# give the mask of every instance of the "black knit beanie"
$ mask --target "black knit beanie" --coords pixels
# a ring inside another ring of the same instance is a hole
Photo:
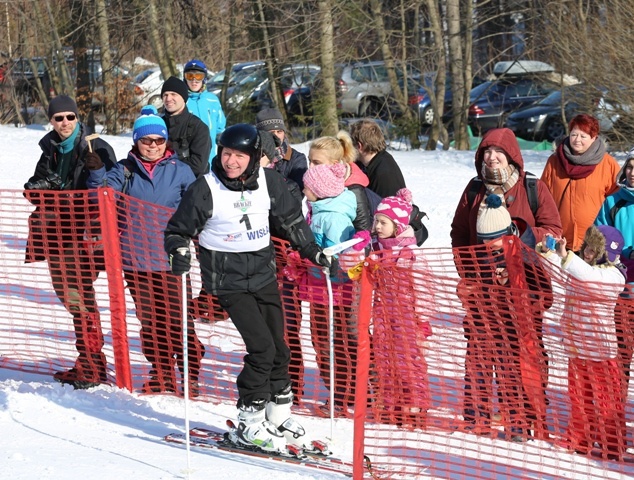
[[[48,116],[49,120],[55,115],[62,112],[70,112],[75,113],[78,117],[79,114],[76,102],[70,97],[66,95],[59,95],[54,98],[50,100],[48,110]]]
[[[161,98],[165,92],[174,92],[178,94],[187,102],[188,98],[188,88],[185,82],[177,77],[171,75],[164,83],[161,90]]]

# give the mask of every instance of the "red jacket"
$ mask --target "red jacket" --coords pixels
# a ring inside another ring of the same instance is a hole
[[[525,175],[524,164],[519,145],[513,132],[506,128],[492,129],[485,134],[475,155],[475,164],[477,175],[482,179],[481,173],[483,162],[484,150],[490,146],[494,146],[504,149],[510,162],[518,168],[520,176],[515,186],[505,193],[506,206],[512,218],[522,218],[533,230],[535,237],[539,240],[547,233],[559,238],[562,233],[562,228],[558,210],[552,197],[545,184],[541,180],[537,180],[538,207],[537,212],[533,216],[528,200],[524,179]],[[486,190],[483,184],[471,205],[467,199],[471,184],[470,181],[461,197],[452,222],[450,235],[452,242],[452,247],[458,247],[474,245],[478,244],[476,228],[477,215]]]

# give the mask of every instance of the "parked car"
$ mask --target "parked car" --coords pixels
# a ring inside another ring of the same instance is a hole
[[[143,71],[135,77],[133,86],[135,99],[134,100],[135,104],[140,108],[146,105],[153,105],[158,109],[162,108],[161,89],[164,82],[163,75],[159,67],[153,67]],[[179,77],[182,78],[183,72],[183,64],[178,64],[177,68],[179,72]]]
[[[399,114],[393,108],[392,88],[388,76],[388,72],[384,61],[371,61],[346,64],[339,67],[340,71],[337,78],[337,90],[339,94],[339,104],[341,112],[345,115],[364,117],[370,117],[386,119],[392,115]],[[408,65],[406,77],[401,66],[396,67],[397,78],[402,83],[404,78],[420,79],[420,71]]]
[[[436,72],[426,72],[421,77],[421,83],[411,81],[408,90],[408,104],[417,116],[421,125],[426,126],[433,124],[435,113],[427,89],[435,90],[435,84]],[[448,118],[451,116],[453,95],[451,88],[451,76],[446,76],[443,118]],[[476,75],[472,80],[472,88],[484,82],[484,79]]]
[[[260,68],[247,75],[234,86],[229,89],[227,93],[226,109],[228,117],[233,121],[252,122],[255,118],[255,114],[262,109],[274,106],[270,83],[266,68]],[[312,116],[312,94],[316,78],[320,71],[320,67],[316,65],[298,64],[282,66],[280,73],[280,82],[283,90],[285,107],[289,117],[289,121],[298,123],[307,117]]]
[[[8,70],[10,74],[13,87],[21,102],[25,102],[29,105],[40,101],[35,92],[36,79],[39,78],[48,100],[57,94],[51,80],[53,74],[60,76],[62,70],[57,68],[58,64],[55,57],[40,57],[26,58],[22,57],[13,61]],[[103,85],[102,66],[98,49],[89,49],[88,64],[88,78],[93,108],[101,107],[103,100]],[[113,77],[117,84],[117,88],[126,89],[129,81],[128,70],[120,65],[113,65],[112,70]],[[70,76],[71,89],[76,86],[77,68],[72,49],[64,49],[64,56]],[[55,69],[54,73],[50,69]]]
[[[621,110],[613,100],[609,99],[609,94],[606,88],[577,84],[553,92],[543,99],[532,105],[519,110],[509,115],[504,125],[513,130],[518,137],[530,140],[542,140],[553,141],[566,133],[566,125],[574,116],[581,113],[590,112],[599,120],[601,132],[608,132],[612,130],[615,124],[619,119]],[[565,118],[562,117],[562,102],[564,102],[564,110]]]
[[[228,85],[228,88],[234,87],[238,83],[245,77],[257,70],[265,67],[265,61],[252,61],[250,62],[235,63],[232,67]],[[219,96],[223,86],[225,78],[225,68],[211,77],[208,81],[206,85],[207,90]]]
[[[475,135],[480,135],[491,129],[503,126],[509,114],[534,103],[544,98],[551,93],[559,89],[559,85],[545,78],[531,75],[527,76],[507,76],[494,80],[485,82],[472,89],[470,93],[470,106],[468,112],[468,123]]]

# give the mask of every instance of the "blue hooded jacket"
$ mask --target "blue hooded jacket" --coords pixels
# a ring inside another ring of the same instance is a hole
[[[133,152],[129,153],[127,159],[119,161],[108,173],[104,167],[91,171],[87,183],[90,189],[105,185],[122,192],[125,184],[125,193],[129,196],[152,204],[125,202],[126,209],[120,213],[119,223],[121,231],[120,239],[124,269],[142,271],[170,271],[170,266],[162,244],[164,230],[171,216],[180,203],[182,196],[195,179],[194,174],[189,166],[178,159],[177,154],[169,150],[163,159],[158,161],[150,175]],[[126,169],[132,174],[126,184]],[[154,208],[155,206],[167,208]]]
[[[224,130],[226,126],[226,118],[221,105],[219,98],[214,94],[203,89],[201,92],[189,92],[189,97],[187,101],[187,108],[189,112],[195,115],[199,118],[208,126],[212,143],[210,157],[209,161],[211,166],[211,160],[217,155],[217,148],[216,139]]]

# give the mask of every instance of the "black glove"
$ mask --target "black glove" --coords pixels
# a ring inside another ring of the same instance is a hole
[[[329,257],[323,253],[323,251],[316,243],[311,243],[299,252],[301,257],[309,260],[317,266],[328,268],[331,277],[336,276],[338,269],[338,260],[334,257]]]
[[[281,140],[275,135],[268,131],[260,130],[259,133],[262,144],[262,151],[264,155],[266,155],[271,162],[275,159],[277,153],[276,149],[281,145]]]
[[[188,273],[191,267],[191,254],[189,248],[183,247],[179,247],[171,252],[169,256],[169,260],[171,268],[172,273],[175,275],[182,275]]]
[[[101,159],[97,153],[93,152],[89,152],[84,155],[85,164],[86,168],[90,170],[95,170],[99,169],[103,167],[103,163]]]

